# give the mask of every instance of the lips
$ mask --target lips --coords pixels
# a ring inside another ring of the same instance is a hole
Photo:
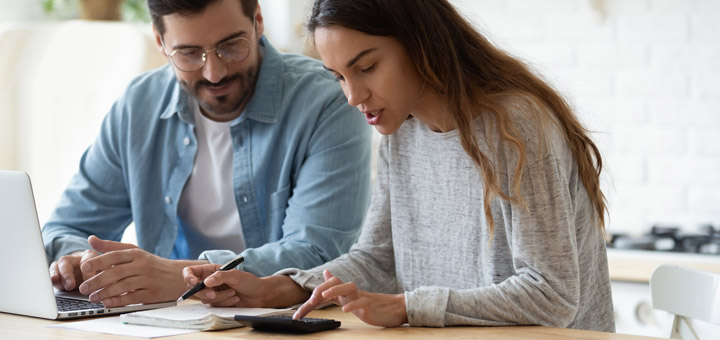
[[[230,91],[233,83],[232,82],[228,82],[224,84],[219,86],[204,86],[204,89],[212,96],[222,96],[228,94]]]
[[[365,112],[367,122],[371,125],[377,125],[379,122],[383,112],[384,112],[384,108],[380,110],[372,111],[363,111],[364,114]]]

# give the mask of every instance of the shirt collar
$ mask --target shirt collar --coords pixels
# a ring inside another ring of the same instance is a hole
[[[282,82],[280,78],[282,74],[283,67],[282,56],[263,35],[259,42],[265,49],[259,70],[258,77],[252,97],[246,106],[243,114],[247,119],[251,119],[265,123],[276,123],[278,120],[278,111],[277,107],[281,104]],[[194,123],[193,113],[188,103],[188,95],[176,80],[171,99],[166,109],[160,116],[161,119],[167,119],[177,113],[180,119],[188,123]],[[167,65],[170,67],[169,72],[173,72],[171,65]]]

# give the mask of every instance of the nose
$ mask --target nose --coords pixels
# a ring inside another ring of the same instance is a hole
[[[203,75],[205,79],[213,83],[216,83],[223,79],[227,74],[227,65],[221,60],[219,58],[214,50],[212,51],[208,51],[206,57],[206,62],[203,68]]]
[[[344,90],[347,99],[350,106],[358,106],[369,98],[370,93],[367,88],[361,84],[355,83],[346,82]]]

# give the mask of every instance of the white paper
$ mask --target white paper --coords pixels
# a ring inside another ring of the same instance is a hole
[[[46,326],[52,328],[57,328],[75,330],[98,333],[147,338],[153,338],[162,337],[185,334],[197,332],[197,330],[148,326],[132,325],[122,323],[119,316],[112,317],[98,318],[89,320],[72,322],[67,322]]]

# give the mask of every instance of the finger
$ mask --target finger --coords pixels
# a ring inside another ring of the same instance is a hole
[[[335,286],[339,285],[344,283],[338,278],[336,277],[331,277],[331,278],[319,285],[314,289],[312,294],[308,301],[318,302],[324,300],[323,293],[327,290]]]
[[[116,242],[116,241],[103,240],[92,234],[88,239],[88,243],[93,249],[101,253],[105,253],[113,251],[130,249],[137,248],[137,246],[127,243]]]
[[[202,280],[206,278],[211,275],[218,270],[220,266],[216,264],[202,264],[204,265],[189,266],[184,268],[182,272],[183,277],[185,281],[192,285],[196,285]]]
[[[334,277],[327,268],[323,272],[323,276],[326,281]]]
[[[204,280],[206,287],[216,287],[224,284],[230,286],[241,286],[242,284],[247,278],[249,274],[243,271],[237,270],[230,270],[226,271],[217,271],[215,272]]]
[[[144,289],[147,287],[147,279],[139,276],[132,276],[134,277],[129,277],[103,287],[103,289],[92,292],[89,296],[90,301],[94,303],[98,303],[109,298],[113,298],[132,291]]]
[[[126,306],[131,304],[146,303],[150,303],[161,302],[152,296],[149,291],[144,289],[140,289],[117,296],[106,298],[100,302],[107,308],[111,307],[115,307]]]
[[[366,309],[367,309],[369,301],[366,297],[362,297],[351,301],[341,307],[343,312],[351,312],[357,316],[361,319],[364,317]]]
[[[339,279],[335,278],[331,278],[330,280],[326,281],[314,289],[312,294],[308,300],[302,305],[298,309],[293,315],[293,319],[298,319],[303,317],[316,308],[320,305],[330,301],[330,299],[324,299],[322,296],[323,292],[328,289],[339,283],[343,283]]]
[[[82,255],[80,261],[80,268],[82,268],[82,264],[86,262],[90,259],[96,257],[100,255],[99,253],[93,250],[87,250],[82,253]],[[87,273],[80,270],[80,273],[83,281],[87,280],[93,276],[98,273],[97,271],[93,273]]]
[[[74,262],[73,256],[62,256],[58,261],[58,271],[62,285],[63,289],[69,291],[73,290],[77,287],[77,283]]]
[[[211,303],[209,304],[213,307],[229,307],[236,306],[240,301],[241,300],[237,297],[236,296],[220,301]]]
[[[147,253],[143,250],[137,249],[130,249],[132,250],[119,251],[100,255],[89,259],[83,262],[80,266],[82,273],[91,277],[97,274],[98,272],[106,270],[119,265],[131,262],[135,259]]]
[[[53,261],[49,267],[49,274],[50,272],[51,281],[53,285],[56,289],[62,290],[64,289],[58,268],[57,261]]]
[[[79,287],[80,292],[83,294],[88,295],[96,291],[104,288],[115,282],[122,280],[129,277],[137,276],[140,274],[138,268],[132,264],[121,264],[107,269],[85,281]],[[124,291],[129,291],[140,287],[129,287]]]
[[[322,293],[322,297],[327,299],[331,299],[340,296],[346,296],[353,297],[357,298],[358,294],[358,289],[357,285],[353,282],[348,282],[333,286],[327,289]]]
[[[196,294],[203,303],[208,304],[212,304],[219,303],[226,300],[231,298],[237,296],[236,290],[228,289],[218,291],[210,290],[204,290]]]

